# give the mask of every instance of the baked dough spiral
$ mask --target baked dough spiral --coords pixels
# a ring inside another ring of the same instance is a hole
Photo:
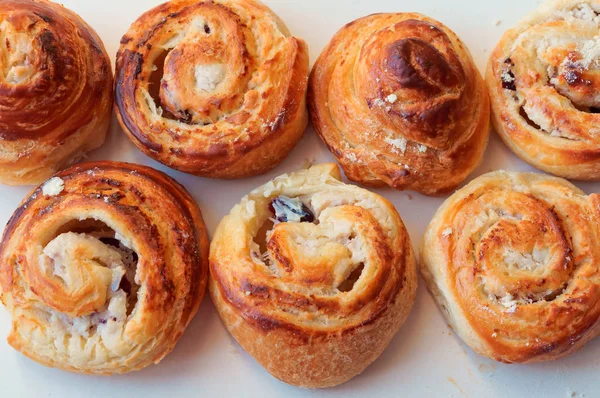
[[[560,0],[545,3],[542,7],[504,35],[491,56],[488,67],[487,77],[492,103],[494,127],[508,146],[520,157],[539,169],[566,178],[593,180],[600,179],[600,99],[598,92],[600,85],[600,0]]]
[[[335,35],[314,66],[309,85],[309,106],[313,123],[318,133],[342,166],[346,174],[351,180],[372,186],[389,185],[396,189],[409,189],[432,195],[452,190],[466,178],[480,162],[487,143],[489,132],[489,100],[485,84],[465,46],[453,32],[439,22],[418,13],[373,14],[349,23]]]
[[[600,195],[588,196],[565,180],[540,174],[505,172],[501,171],[488,174],[478,178],[448,199],[438,211],[426,232],[422,248],[421,265],[422,275],[447,320],[462,339],[476,352],[498,361],[510,363],[523,363],[558,359],[580,348],[599,333],[600,301],[599,267],[600,263]]]
[[[111,62],[98,35],[76,14],[60,5],[44,0],[3,0],[0,4],[0,183],[13,185],[24,184],[38,184],[59,170],[80,159],[85,153],[102,145],[109,127],[112,108],[112,90],[113,80]]]
[[[154,8],[140,17],[123,38],[117,59],[116,109],[123,129],[138,148],[149,156],[173,168],[200,176],[218,178],[241,178],[266,172],[285,158],[302,136],[308,120],[305,100],[308,72],[308,49],[304,41],[291,36],[283,22],[269,9],[260,2],[252,0],[219,0],[213,1],[175,0]]]
[[[98,162],[74,166],[56,175],[35,190],[23,202],[8,223],[0,247],[0,281],[2,302],[12,314],[12,327],[8,341],[14,348],[41,364],[81,373],[106,375],[134,371],[158,362],[171,351],[196,312],[204,294],[208,273],[208,240],[200,210],[183,187],[161,172],[147,167],[117,162]]]
[[[320,388],[338,385],[359,374],[380,355],[405,320],[414,302],[416,287],[416,267],[409,236],[394,206],[383,198],[366,190],[342,183],[339,168],[334,164],[323,164],[299,172],[281,176],[250,193],[220,222],[211,245],[209,291],[226,327],[245,350],[273,375],[286,383],[303,387]]]

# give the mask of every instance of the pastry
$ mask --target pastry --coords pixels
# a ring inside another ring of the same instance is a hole
[[[12,185],[40,183],[59,170],[80,159],[89,151],[102,145],[109,128],[112,109],[112,90],[113,80],[111,62],[98,35],[78,15],[58,4],[43,0],[2,0],[0,4],[0,30],[2,34],[0,49],[0,183]]]
[[[301,137],[307,124],[305,98],[308,73],[308,50],[304,41],[291,36],[285,25],[269,8],[256,0],[175,0],[152,9],[138,19],[123,38],[117,59],[116,112],[122,127],[130,139],[142,152],[170,167],[199,176],[234,179],[260,174],[271,169],[286,157]]]
[[[588,341],[597,336],[600,330],[600,282],[597,277],[600,264],[600,195],[587,196],[580,190],[563,179],[537,174],[499,171],[484,175],[457,192],[443,204],[427,229],[421,251],[421,267],[422,275],[448,322],[465,343],[478,353],[498,361],[509,363],[526,363],[558,359],[580,348]]]
[[[313,124],[323,140],[342,166],[349,179],[364,184],[374,186],[389,185],[398,190],[409,189],[432,195],[452,190],[462,182],[480,162],[487,143],[489,132],[489,100],[484,83],[466,47],[452,31],[439,22],[419,14],[407,13],[369,15],[349,23],[338,32],[324,50],[313,68],[309,85],[309,107]]]
[[[586,180],[600,180],[600,97],[598,93],[600,86],[600,0],[554,0],[548,2],[504,35],[491,56],[487,72],[487,80],[491,97],[494,127],[511,150],[527,162],[540,169],[561,177]]]
[[[182,186],[164,174],[148,167],[118,162],[97,162],[74,166],[57,174],[36,189],[25,199],[9,221],[0,244],[0,288],[2,301],[12,315],[12,327],[8,339],[10,345],[41,364],[79,373],[107,375],[138,370],[163,359],[173,348],[197,310],[204,294],[208,273],[208,243],[206,230],[200,211],[194,201]]]
[[[390,202],[366,190],[342,183],[339,168],[331,162],[279,177],[250,193],[222,220],[211,243],[209,290],[214,303],[226,327],[243,348],[274,376],[291,385],[313,388],[331,387],[345,382],[360,373],[380,355],[407,317],[413,304],[417,284],[415,261],[409,236],[400,217]]]

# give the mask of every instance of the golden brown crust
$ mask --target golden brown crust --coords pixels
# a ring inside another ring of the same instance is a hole
[[[552,0],[504,34],[491,56],[486,76],[492,103],[493,125],[504,141],[519,157],[542,170],[566,178],[589,180],[600,180],[600,137],[598,127],[600,123],[600,98],[597,93],[600,85],[598,57],[598,36],[600,32],[600,0]]]
[[[439,22],[419,14],[407,13],[369,15],[349,23],[338,32],[324,50],[313,68],[309,85],[309,106],[313,124],[321,137],[340,163],[351,180],[370,185],[389,185],[397,189],[411,189],[430,195],[452,190],[462,182],[480,162],[488,140],[489,118],[489,100],[484,82],[464,45],[452,31]]]
[[[308,49],[303,41],[291,36],[282,21],[262,3],[252,0],[212,1],[179,0],[166,3],[147,12],[136,21],[122,40],[117,60],[116,111],[123,129],[138,148],[149,156],[173,168],[201,176],[217,178],[241,178],[266,172],[285,158],[302,136],[308,119],[305,101],[308,72]]]
[[[112,108],[112,90],[113,80],[111,62],[98,35],[78,15],[58,4],[43,0],[4,0],[0,4],[0,184],[38,184],[62,168],[79,159],[87,152],[102,145],[109,127]]]
[[[447,319],[459,336],[476,352],[501,362],[520,363],[555,360],[580,348],[600,332],[600,282],[598,269],[600,262],[600,231],[598,224],[600,213],[600,195],[587,196],[580,190],[564,180],[539,174],[508,172],[494,172],[478,178],[449,198],[439,210],[427,230],[423,243],[421,257],[422,275]]]
[[[208,238],[200,211],[194,201],[182,186],[161,172],[144,166],[115,162],[95,162],[74,166],[61,172],[36,189],[22,203],[8,223],[0,247],[0,273],[1,299],[13,316],[12,329],[7,341],[16,349],[42,364],[75,372],[106,375],[137,370],[159,361],[171,351],[196,312],[204,294],[208,273]]]
[[[282,176],[251,192],[221,221],[211,245],[209,290],[223,322],[239,343],[264,367],[274,376],[287,383],[303,387],[318,388],[331,387],[345,382],[360,373],[380,355],[407,317],[414,301],[416,290],[416,267],[409,236],[394,206],[383,198],[363,189],[342,183],[339,168],[333,164],[323,164],[304,171]],[[318,222],[287,222],[271,223],[273,200],[284,196],[299,199]]]

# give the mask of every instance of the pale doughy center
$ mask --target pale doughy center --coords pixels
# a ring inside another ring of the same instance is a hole
[[[65,284],[67,289],[77,289],[79,283],[84,283],[75,267],[80,267],[82,259],[76,258],[72,255],[74,247],[85,248],[86,252],[93,252],[93,259],[87,259],[95,263],[93,272],[101,276],[95,282],[104,284],[101,288],[106,289],[106,302],[100,310],[88,315],[72,317],[58,311],[48,308],[51,326],[49,330],[56,335],[57,340],[64,335],[78,336],[87,339],[93,336],[100,341],[108,350],[122,348],[119,343],[127,317],[127,294],[120,286],[122,280],[125,275],[135,272],[136,260],[131,254],[107,244],[91,234],[67,232],[59,235],[46,245],[40,258],[40,265],[45,272],[61,279]]]

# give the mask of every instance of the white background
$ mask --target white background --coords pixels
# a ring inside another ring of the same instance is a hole
[[[243,351],[224,329],[209,299],[205,298],[200,310],[174,351],[160,364],[136,373],[108,378],[76,375],[38,365],[10,348],[4,339],[10,329],[10,317],[4,309],[0,309],[0,397],[138,397],[256,396],[269,397],[282,396],[373,397],[377,396],[444,397],[541,397],[600,396],[600,339],[591,342],[579,352],[558,362],[529,365],[502,365],[476,355],[452,333],[421,282],[414,308],[407,322],[380,358],[361,375],[342,386],[324,391],[309,391],[288,386],[274,379]],[[420,12],[442,21],[459,35],[471,51],[480,70],[484,70],[488,55],[504,31],[539,4],[536,0],[266,0],[267,4],[286,22],[292,33],[309,42],[311,65],[333,34],[342,26],[353,19],[375,12]],[[310,157],[323,162],[333,159],[311,128],[288,159],[267,175],[239,181],[211,181],[170,170],[139,153],[114,123],[107,145],[90,155],[90,160],[111,159],[147,164],[165,171],[185,185],[199,203],[211,234],[219,221],[243,195],[277,175],[297,169]],[[141,13],[158,4],[161,0],[63,0],[65,5],[79,14],[99,33],[113,61],[121,38],[129,26]],[[427,198],[417,194],[382,189],[377,192],[392,200],[406,223],[415,247],[419,245],[426,226],[444,198]],[[533,170],[515,157],[493,133],[483,164],[470,178],[495,169]],[[4,225],[30,187],[0,187],[0,225]],[[587,192],[600,192],[600,184],[577,184]]]

